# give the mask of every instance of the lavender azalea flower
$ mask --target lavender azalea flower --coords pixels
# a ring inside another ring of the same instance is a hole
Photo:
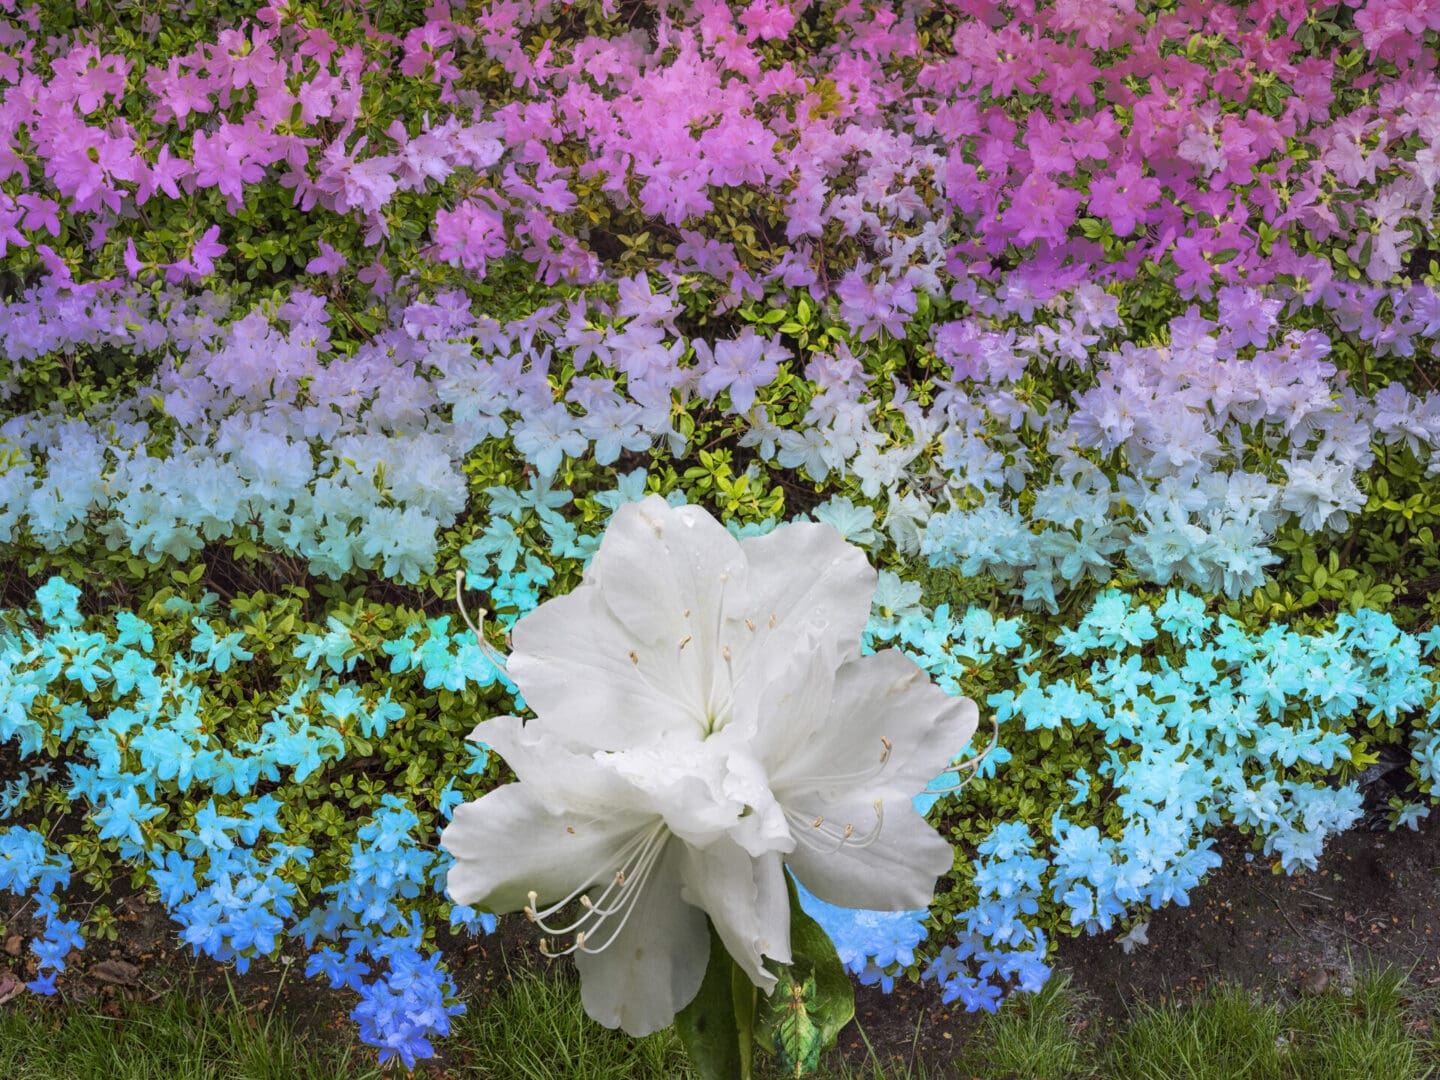
[[[929,906],[936,878],[952,868],[951,846],[911,807],[911,797],[946,768],[978,726],[974,702],[946,695],[909,659],[894,649],[862,657],[860,643],[877,580],[863,553],[825,524],[797,523],[739,541],[704,510],[651,497],[619,508],[578,588],[545,603],[515,624],[507,670],[537,718],[500,717],[480,724],[471,735],[503,756],[520,780],[457,808],[441,842],[457,859],[447,878],[452,899],[497,913],[522,910],[545,930],[548,953],[576,955],[586,1011],[598,1022],[639,1036],[667,1026],[698,992],[709,957],[708,917],[735,962],[767,993],[777,981],[763,961],[791,961],[785,866],[822,901],[851,908],[903,911]]]

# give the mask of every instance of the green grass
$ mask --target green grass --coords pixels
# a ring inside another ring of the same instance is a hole
[[[1068,1080],[1089,1075],[1090,1048],[1085,1041],[1081,1024],[1086,1011],[1084,1000],[1070,986],[1068,976],[1057,972],[1038,993],[1018,995],[1008,1000],[996,1015],[983,1019],[977,1050],[969,1051],[963,1059],[977,1075],[1016,1076],[1031,1080]]]
[[[1101,1025],[1092,1006],[1059,975],[1040,994],[1016,996],[993,1017],[980,1017],[949,1062],[883,1063],[872,1049],[865,1060],[842,1061],[832,1054],[818,1080],[945,1080],[974,1077],[1019,1080],[1440,1080],[1440,1014],[1412,998],[1401,973],[1386,971],[1363,975],[1348,996],[1335,990],[1280,1006],[1235,989],[1217,988],[1179,1003],[1139,1004],[1122,1023]],[[276,1012],[250,1013],[230,1000],[206,1005],[195,992],[181,990],[152,1003],[126,1002],[108,1016],[94,1004],[62,1006],[24,998],[0,1008],[0,1076],[8,1080],[380,1080],[373,1051],[348,1038],[308,1039]],[[585,1017],[574,979],[524,974],[497,988],[489,1004],[457,1019],[453,1036],[441,1043],[446,1080],[694,1080],[677,1039],[668,1031],[638,1041],[599,1027]]]
[[[453,1021],[452,1037],[442,1044],[447,1054],[466,1062],[459,1076],[500,1080],[636,1080],[688,1075],[688,1069],[678,1038],[670,1029],[639,1040],[600,1026],[589,1019],[581,1005],[578,981],[524,974],[510,979],[507,989],[497,990],[489,1007],[471,1009]]]
[[[191,990],[170,992],[154,1003],[124,1002],[111,1017],[93,1004],[57,1009],[28,998],[0,1007],[0,1076],[10,1080],[377,1080],[381,1076],[370,1048],[330,1043],[314,1047],[272,1012],[254,1016],[231,1001],[216,1007]]]
[[[1419,1080],[1440,1076],[1440,1048],[1431,1036],[1440,1017],[1411,1001],[1405,990],[1403,974],[1393,971],[1372,972],[1360,977],[1349,996],[1335,991],[1301,999],[1286,1007],[1260,1002],[1241,990],[1215,989],[1187,1005],[1141,1006],[1114,1037],[1100,1075],[1152,1080]]]

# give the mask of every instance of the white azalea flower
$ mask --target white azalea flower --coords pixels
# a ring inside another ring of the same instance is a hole
[[[579,587],[542,605],[515,624],[507,670],[538,718],[501,717],[480,724],[470,736],[500,753],[520,779],[457,809],[441,843],[457,858],[447,880],[452,899],[496,912],[523,910],[543,927],[551,955],[575,954],[586,1011],[600,1023],[640,1036],[669,1025],[699,990],[709,955],[708,916],[735,962],[767,993],[775,984],[763,960],[791,961],[785,865],[821,900],[871,910],[912,910],[929,906],[936,878],[952,867],[951,847],[911,806],[911,797],[944,769],[977,728],[976,705],[947,695],[898,650],[861,657],[860,644],[877,578],[863,554],[827,525],[796,523],[740,541],[703,510],[652,497],[618,509]]]

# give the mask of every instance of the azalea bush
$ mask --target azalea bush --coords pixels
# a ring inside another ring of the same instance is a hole
[[[809,521],[834,530],[879,572],[863,646],[908,655],[949,695],[979,703],[979,731],[936,768],[987,753],[970,782],[953,770],[907,793],[957,855],[930,905],[899,912],[837,905],[843,893],[797,895],[862,982],[928,977],[973,1009],[1043,984],[1058,936],[1094,932],[1143,946],[1146,912],[1185,898],[1217,863],[1216,832],[1237,829],[1278,873],[1314,865],[1328,836],[1356,824],[1423,827],[1440,777],[1440,619],[1437,163],[1440,19],[1406,3],[721,3],[25,3],[0,1],[0,608],[0,915],[33,915],[29,984],[52,992],[85,942],[117,935],[111,888],[146,889],[196,952],[242,966],[286,947],[304,949],[306,972],[352,994],[363,1037],[407,1066],[428,1053],[458,1007],[436,932],[491,929],[491,916],[444,893],[452,862],[438,838],[458,807],[504,790],[509,768],[466,734],[506,714],[551,722],[507,673],[508,630],[578,590],[620,508],[656,497],[711,513],[742,545]],[[479,636],[460,617],[461,596],[489,612]],[[514,837],[493,837],[497,875]]]

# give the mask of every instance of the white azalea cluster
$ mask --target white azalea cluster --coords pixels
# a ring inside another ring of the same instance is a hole
[[[500,717],[480,724],[470,736],[502,754],[519,779],[457,809],[441,840],[457,860],[447,879],[451,898],[495,912],[523,911],[545,931],[547,952],[576,955],[586,1012],[601,1023],[639,1036],[665,1027],[697,995],[709,958],[707,915],[734,961],[767,993],[777,981],[763,962],[792,960],[785,866],[814,894],[835,905],[876,910],[913,910],[930,904],[936,878],[952,868],[951,846],[913,809],[910,799],[947,766],[977,728],[976,704],[944,694],[912,660],[893,650],[862,657],[860,644],[877,578],[862,552],[825,524],[797,523],[739,541],[705,511],[652,496],[618,510],[578,588],[545,603],[515,624],[508,671],[537,718]]]

